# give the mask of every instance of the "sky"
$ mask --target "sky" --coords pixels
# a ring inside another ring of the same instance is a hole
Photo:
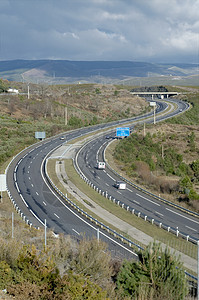
[[[109,60],[114,61],[138,61],[170,63],[199,63],[199,0],[0,0],[0,60],[27,59],[48,59],[94,61],[94,60],[103,61]]]

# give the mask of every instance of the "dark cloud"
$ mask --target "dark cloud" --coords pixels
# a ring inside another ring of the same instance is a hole
[[[40,59],[44,58],[76,60],[141,60],[165,62],[198,62],[199,44],[199,0],[172,0],[168,1],[162,0],[136,0],[132,1],[126,0],[8,0],[0,0],[0,60],[15,59]]]

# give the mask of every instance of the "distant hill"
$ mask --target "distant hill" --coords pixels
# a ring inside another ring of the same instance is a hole
[[[42,82],[51,83],[62,83],[87,82],[108,83],[110,82],[126,80],[134,77],[138,77],[171,76],[190,76],[198,74],[198,64],[156,64],[144,62],[120,61],[79,61],[57,60],[11,60],[9,61],[0,61],[0,77],[12,81],[20,81],[40,83]]]

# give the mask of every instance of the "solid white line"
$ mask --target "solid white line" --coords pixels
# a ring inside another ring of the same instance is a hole
[[[61,218],[56,214],[54,212],[54,214],[57,218]]]
[[[80,235],[81,234],[74,229],[72,229],[76,234]]]
[[[44,159],[41,165],[40,170],[43,180],[51,191],[64,207],[67,209],[73,214],[80,219],[80,220],[93,229],[96,230],[96,228],[92,225],[82,218],[76,213],[65,204],[55,193],[46,181],[44,177],[42,172],[43,164],[45,159]],[[135,256],[139,256],[136,253],[130,250],[123,245],[118,242],[105,234],[106,233],[100,232],[101,234],[110,240],[114,243],[121,247],[127,251]],[[40,222],[44,225],[42,221],[41,220]]]
[[[170,209],[167,208],[165,209],[175,214],[187,219],[197,224],[199,224],[199,222],[196,221],[181,214],[173,211]]]
[[[186,228],[187,226],[187,228],[192,230],[196,232],[197,230],[188,226],[185,225]]]
[[[141,195],[136,193],[136,195],[137,195],[142,198],[158,206],[160,206],[160,204],[153,202],[155,201],[150,200],[145,197]]]

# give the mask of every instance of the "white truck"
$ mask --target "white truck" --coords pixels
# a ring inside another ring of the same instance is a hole
[[[121,181],[116,181],[115,186],[116,188],[122,190],[126,189],[126,183]]]
[[[105,169],[105,162],[98,162],[97,164],[97,168],[100,169]]]

